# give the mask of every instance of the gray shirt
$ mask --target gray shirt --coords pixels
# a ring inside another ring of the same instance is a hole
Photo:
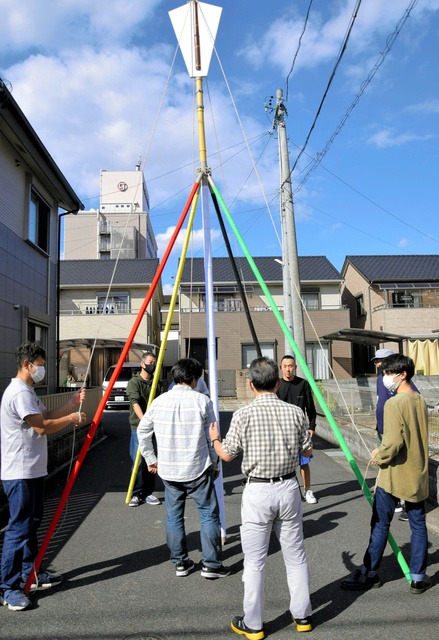
[[[33,479],[47,475],[47,436],[41,436],[24,421],[26,416],[42,414],[46,409],[30,385],[20,378],[13,378],[3,394],[1,405],[1,480]]]

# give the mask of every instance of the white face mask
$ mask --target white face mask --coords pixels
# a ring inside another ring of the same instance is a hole
[[[29,369],[29,372],[34,382],[34,383],[38,383],[42,381],[45,376],[45,366],[41,366],[31,365],[35,368],[35,372],[33,374]]]
[[[401,384],[402,380],[398,382],[394,382],[394,379],[400,375],[401,374],[397,374],[393,376],[391,375],[383,375],[383,383],[386,389],[390,391],[396,391],[400,384]]]

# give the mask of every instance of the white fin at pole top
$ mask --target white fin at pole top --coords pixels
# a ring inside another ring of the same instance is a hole
[[[222,8],[202,2],[198,2],[190,1],[186,5],[169,12],[169,16],[181,50],[190,77],[207,77],[215,40],[221,16]],[[195,16],[196,8],[198,17],[198,30],[200,54],[200,68],[197,69],[195,53]]]

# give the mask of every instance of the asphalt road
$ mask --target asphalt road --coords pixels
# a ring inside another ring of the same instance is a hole
[[[46,553],[46,567],[64,574],[66,582],[58,588],[39,592],[33,599],[33,608],[15,613],[2,606],[0,612],[0,638],[12,640],[225,640],[237,637],[229,627],[233,615],[242,614],[242,554],[239,537],[241,486],[240,464],[238,460],[224,466],[224,483],[227,541],[224,547],[224,564],[232,568],[232,576],[214,581],[202,579],[198,570],[186,578],[176,578],[165,542],[165,505],[130,508],[124,504],[130,474],[128,414],[124,412],[105,412],[104,419],[106,438],[89,451],[74,486],[64,515]],[[315,627],[311,637],[326,639],[369,640],[384,637],[388,640],[421,637],[425,640],[438,638],[438,585],[421,595],[412,595],[393,554],[388,546],[381,568],[382,588],[364,593],[345,592],[339,588],[340,581],[360,565],[369,534],[370,509],[349,467],[337,450],[317,439],[312,467],[312,485],[319,502],[315,505],[304,504],[304,529],[310,570]],[[267,564],[265,616],[266,637],[275,640],[287,640],[297,634],[288,612],[288,594],[281,552],[277,542],[273,537]],[[198,513],[192,501],[188,499],[186,524],[191,557],[198,564],[201,560]],[[47,529],[66,481],[66,470],[51,478],[47,485],[46,515],[42,530]],[[392,531],[407,560],[409,560],[409,524],[395,520]],[[430,532],[429,573],[439,582],[439,538]],[[229,415],[222,414],[222,432],[226,432]],[[156,496],[163,499],[163,488],[160,482]],[[374,481],[372,469],[369,484]]]

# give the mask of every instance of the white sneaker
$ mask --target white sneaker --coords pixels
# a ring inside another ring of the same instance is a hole
[[[318,501],[316,497],[314,495],[312,491],[313,490],[307,490],[305,493],[305,499],[307,503],[312,504],[316,504]]]
[[[161,504],[160,500],[153,495],[151,494],[145,498],[145,503],[151,505],[159,505]]]

